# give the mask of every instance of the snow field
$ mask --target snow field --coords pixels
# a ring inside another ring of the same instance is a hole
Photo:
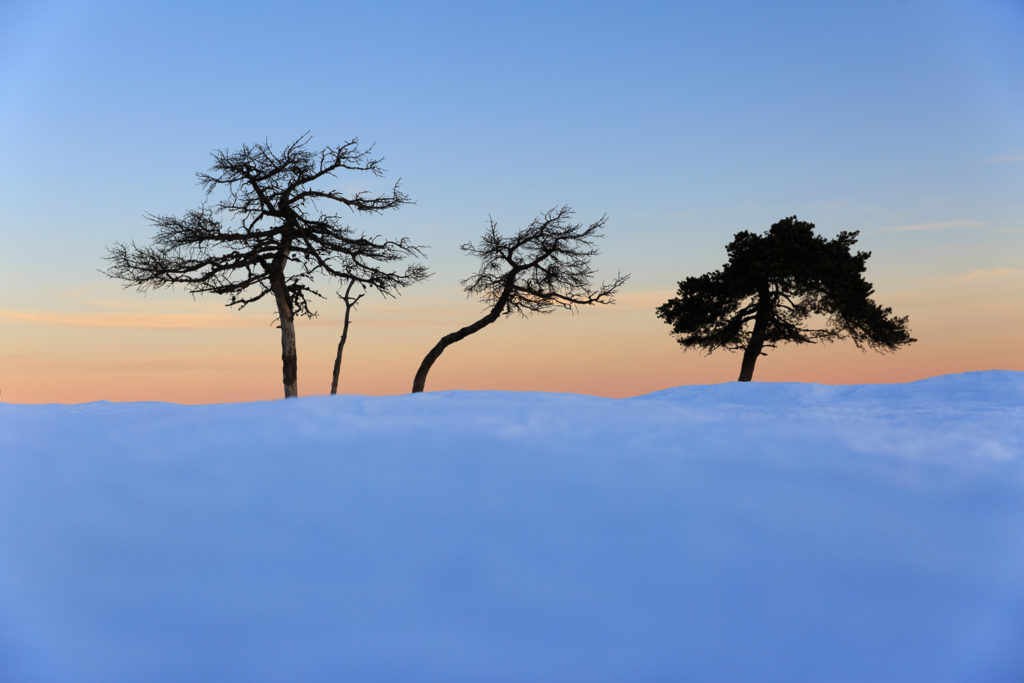
[[[834,386],[754,383],[680,387],[633,399],[508,392],[451,392],[391,397],[316,397],[260,403],[192,406],[152,403],[27,406],[0,404],[0,681],[430,681],[768,680],[773,681],[1004,681],[1024,679],[1024,373],[992,370],[894,385]]]

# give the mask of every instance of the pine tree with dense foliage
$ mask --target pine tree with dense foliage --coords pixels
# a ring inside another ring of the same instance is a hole
[[[751,381],[758,356],[782,342],[811,343],[850,339],[860,348],[891,352],[916,340],[910,336],[907,317],[895,317],[891,308],[882,308],[871,297],[875,288],[863,277],[870,252],[851,252],[859,231],[842,231],[833,240],[814,234],[814,225],[791,216],[776,223],[762,235],[740,231],[726,248],[729,260],[721,269],[681,281],[676,296],[657,308],[657,315],[672,327],[672,333],[683,348],[702,348],[709,354],[719,348],[744,351],[739,381]]]

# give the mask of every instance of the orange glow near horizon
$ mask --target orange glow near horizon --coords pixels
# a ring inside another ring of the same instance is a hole
[[[208,403],[280,399],[281,395],[279,336],[270,319],[249,311],[235,312],[211,302],[198,303],[196,314],[179,313],[190,300],[169,305],[171,314],[105,311],[60,313],[0,311],[0,332],[8,343],[0,358],[0,401],[16,403],[76,403],[100,400]],[[449,348],[432,369],[426,390],[502,390],[564,392],[616,397],[634,396],[680,385],[735,381],[740,363],[739,353],[682,351],[652,310],[672,293],[665,291],[624,293],[615,306],[522,319],[504,319]],[[941,374],[990,369],[1024,370],[1018,351],[1024,325],[1023,305],[1006,294],[1000,301],[979,290],[879,298],[911,318],[912,333],[920,341],[896,353],[861,352],[848,341],[829,345],[781,346],[759,360],[754,381],[787,381],[844,384],[904,382]],[[341,393],[375,395],[406,394],[422,356],[440,336],[475,319],[481,307],[463,299],[429,314],[421,301],[391,303],[356,311],[342,370]],[[298,324],[300,396],[327,394],[341,319],[327,316]]]

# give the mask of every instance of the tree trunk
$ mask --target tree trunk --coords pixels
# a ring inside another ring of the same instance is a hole
[[[349,323],[348,314],[346,310],[346,318],[343,327],[343,329],[337,349],[336,357],[334,362],[332,380],[330,392],[331,395],[336,395],[339,383],[340,371],[344,346],[346,341]]]
[[[763,346],[763,331],[758,329],[758,323],[755,321],[755,326],[749,343],[744,352],[740,373],[738,381],[744,382],[748,382],[752,380],[755,365]]]
[[[418,393],[424,391],[426,379],[430,369],[434,363],[448,346],[482,329],[498,319],[508,300],[510,289],[506,288],[502,295],[487,315],[474,323],[442,337],[428,353],[423,360],[415,376],[411,393]]]
[[[274,287],[281,333],[282,357],[282,367],[284,391],[285,398],[293,398],[298,396],[297,385],[297,352],[294,322],[294,316],[282,283],[282,287]]]
[[[361,294],[353,299],[350,296],[351,291],[354,281],[350,281],[343,299],[345,306],[345,313],[342,332],[338,346],[333,369],[332,381],[330,395],[337,395],[343,351],[347,338],[350,321],[351,310],[355,304],[363,295]]]
[[[285,398],[294,398],[298,396],[297,383],[297,354],[294,322],[293,317],[289,316],[281,321],[282,364],[284,390]]]
[[[756,362],[761,354],[763,348],[770,311],[770,297],[768,292],[765,290],[759,293],[757,311],[750,341],[744,351],[740,373],[738,381],[747,382],[752,380]]]

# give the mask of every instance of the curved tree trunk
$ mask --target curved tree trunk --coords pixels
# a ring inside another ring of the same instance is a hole
[[[434,363],[448,346],[482,329],[498,319],[508,299],[509,291],[506,290],[488,314],[474,323],[442,337],[427,354],[420,365],[413,382],[412,393],[418,393],[424,391],[426,379],[430,369]]]
[[[744,352],[740,373],[738,381],[745,382],[752,380],[755,364],[763,349],[770,312],[770,296],[766,288],[759,294],[756,317],[750,340]]]

